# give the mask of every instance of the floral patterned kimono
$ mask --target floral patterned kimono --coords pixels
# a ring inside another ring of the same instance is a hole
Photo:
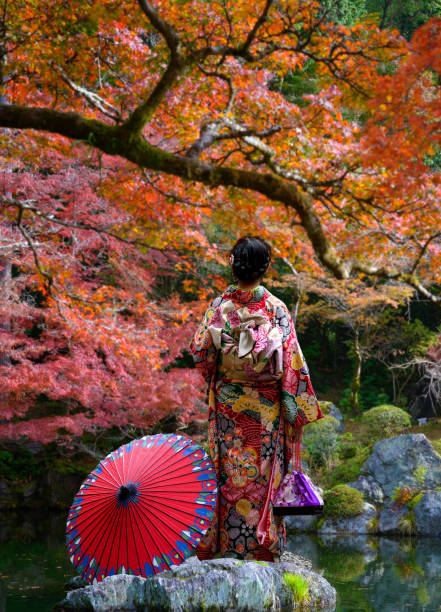
[[[209,384],[209,449],[216,471],[218,483],[217,511],[211,526],[196,550],[199,559],[211,559],[219,552],[221,556],[272,561],[278,559],[287,544],[283,517],[275,517],[272,510],[273,495],[280,483],[292,454],[292,444],[284,444],[295,428],[323,417],[312,387],[307,366],[298,343],[291,317],[286,305],[261,285],[252,290],[240,290],[233,284],[219,297],[212,301],[191,343],[191,349],[196,365],[201,371]]]

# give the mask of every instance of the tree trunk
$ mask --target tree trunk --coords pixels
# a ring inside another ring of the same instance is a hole
[[[358,326],[355,330],[354,341],[355,365],[352,382],[351,405],[354,414],[359,414],[360,410],[359,403],[359,392],[361,381],[362,357],[359,341],[359,329]]]

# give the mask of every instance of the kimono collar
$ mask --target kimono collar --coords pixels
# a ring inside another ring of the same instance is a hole
[[[228,288],[224,294],[224,299],[229,299],[234,302],[247,303],[253,302],[257,302],[261,301],[264,296],[265,292],[265,288],[261,285],[249,290],[239,289],[237,284],[231,284]]]

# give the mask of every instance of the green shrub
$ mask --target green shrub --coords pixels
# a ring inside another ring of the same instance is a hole
[[[338,420],[331,416],[326,416],[321,419],[308,425],[305,431],[303,442],[307,450],[311,460],[318,465],[325,465],[329,463],[331,459],[335,456],[338,438],[336,430],[339,424]]]
[[[367,436],[370,441],[376,441],[385,438],[392,437],[399,434],[405,428],[410,426],[411,422],[409,414],[399,407],[387,404],[383,404],[370,409],[362,415],[362,422],[366,424],[368,429]]]
[[[362,512],[364,503],[362,493],[356,489],[344,484],[339,484],[324,493],[324,513],[329,516],[343,516],[345,517],[354,516]]]
[[[333,469],[328,471],[323,480],[327,488],[330,488],[338,484],[352,482],[357,479],[360,474],[361,467],[368,457],[370,453],[369,448],[363,447],[359,450],[357,455],[348,459],[345,459],[333,467]]]
[[[348,459],[352,458],[356,456],[359,449],[359,445],[354,439],[352,433],[346,433],[339,436],[337,451],[338,449],[338,455],[340,459]]]

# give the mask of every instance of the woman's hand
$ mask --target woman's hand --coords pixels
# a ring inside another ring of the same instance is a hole
[[[302,427],[295,428],[293,432],[292,438],[292,442],[295,443],[299,443],[302,441],[304,433],[304,426],[300,426]]]

